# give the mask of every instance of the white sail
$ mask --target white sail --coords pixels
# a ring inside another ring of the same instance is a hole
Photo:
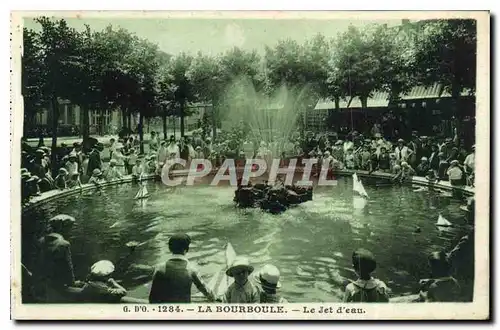
[[[367,193],[362,183],[357,176],[357,175],[355,172],[353,175],[353,191],[357,192],[360,196],[364,197],[368,197]]]
[[[452,223],[447,220],[440,214],[437,221],[436,225],[439,226],[449,227],[452,226]]]
[[[148,197],[149,195],[146,185],[142,185],[138,192],[137,193],[135,197],[135,199],[140,199]]]

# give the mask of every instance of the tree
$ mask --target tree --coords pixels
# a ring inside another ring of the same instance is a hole
[[[212,129],[214,139],[217,133],[217,110],[219,102],[219,97],[222,91],[224,84],[224,78],[220,61],[216,57],[204,55],[199,52],[193,60],[187,75],[193,87],[196,99],[199,101],[212,104]]]
[[[421,72],[418,77],[421,82],[426,85],[431,85],[437,82],[443,85],[445,91],[449,92],[453,98],[455,111],[458,100],[464,89],[468,89],[471,93],[475,93],[476,75],[476,65],[477,43],[476,21],[468,19],[453,19],[441,20],[442,19],[414,23],[414,28],[417,29],[415,41],[415,72]]]
[[[133,64],[137,62],[133,57],[137,55],[133,51],[138,38],[133,35],[128,31],[124,29],[115,30],[112,26],[108,26],[107,28],[95,34],[95,42],[100,50],[105,66],[102,72],[101,89],[100,107],[109,110],[121,110],[123,121],[123,126],[131,130],[129,118],[132,112],[132,99],[138,90],[137,81],[134,76]]]
[[[377,29],[373,30],[369,27],[362,29],[350,26],[347,31],[339,36],[335,42],[334,46],[335,50],[335,55],[330,63],[334,70],[330,70],[329,81],[335,81],[339,86],[341,93],[350,97],[348,107],[354,97],[359,97],[363,108],[367,108],[367,100],[374,91],[383,89],[384,83],[384,62],[380,60],[384,55],[382,54],[387,45],[383,44],[379,44],[382,40],[377,33]]]
[[[193,60],[193,57],[185,53],[181,53],[171,59],[165,73],[167,81],[168,89],[173,92],[174,105],[179,108],[180,126],[181,136],[184,136],[185,130],[184,123],[184,119],[187,114],[186,111],[186,106],[188,103],[196,100],[194,87],[193,86],[188,73]]]
[[[87,24],[85,30],[79,33],[77,41],[78,53],[70,59],[73,64],[74,72],[72,72],[72,93],[69,98],[73,102],[79,105],[82,112],[82,121],[81,130],[83,137],[85,142],[89,137],[89,109],[97,110],[102,108],[103,103],[102,84],[110,59],[109,49],[104,48],[105,44],[101,43],[97,37],[97,33],[93,32]]]
[[[44,71],[43,79],[39,81],[40,85],[37,89],[40,93],[40,99],[48,101],[50,105],[51,111],[50,110],[52,129],[52,164],[56,164],[56,158],[57,136],[59,116],[59,99],[67,99],[72,96],[74,87],[72,73],[77,72],[73,58],[78,55],[78,34],[76,30],[68,27],[65,20],[53,21],[46,17],[42,17],[35,20],[41,25],[42,29],[39,35],[40,45],[40,61]]]
[[[401,96],[408,93],[417,83],[413,68],[415,60],[415,49],[412,41],[402,28],[396,29],[391,29],[384,25],[380,25],[374,32],[374,52],[379,57],[381,64],[382,90],[389,93],[389,101],[395,102],[399,100]]]
[[[158,103],[157,105],[158,94],[157,77],[160,66],[158,52],[158,46],[146,40],[140,39],[135,39],[133,51],[129,59],[130,68],[129,73],[135,83],[136,90],[132,90],[130,97],[130,102],[133,110],[139,113],[139,120],[138,131],[141,143],[140,146],[140,152],[143,153],[144,118],[150,118],[155,116],[158,111]]]
[[[42,48],[40,42],[40,34],[34,31],[23,28],[23,43],[22,66],[22,91],[24,107],[24,128],[25,132],[34,128],[34,122],[35,116],[42,107],[47,104],[47,99],[44,99],[45,96],[42,90],[46,72],[43,68]]]

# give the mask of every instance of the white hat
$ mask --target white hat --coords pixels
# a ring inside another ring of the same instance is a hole
[[[280,278],[280,273],[278,269],[278,268],[273,265],[267,264],[260,270],[257,277],[256,278],[257,282],[264,287],[271,288],[271,289],[280,288],[281,284],[279,280]]]
[[[115,269],[114,265],[111,261],[107,260],[102,260],[97,262],[91,266],[91,274],[97,276],[101,277],[105,277],[113,273]]]
[[[249,273],[253,273],[254,267],[250,265],[249,259],[245,257],[238,256],[231,265],[226,271],[226,275],[233,277],[233,272],[237,269],[243,269],[241,268],[248,270]]]

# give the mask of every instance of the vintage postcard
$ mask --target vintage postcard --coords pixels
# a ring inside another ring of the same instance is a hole
[[[11,287],[12,317],[19,320],[112,319],[171,320],[485,320],[490,319],[489,216],[489,138],[490,134],[489,67],[490,16],[483,12],[80,12],[13,12],[11,33],[12,139],[12,240]]]

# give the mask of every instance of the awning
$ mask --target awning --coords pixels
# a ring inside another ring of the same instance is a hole
[[[372,97],[368,98],[367,103],[367,108],[387,107],[389,102],[388,99],[388,93],[384,92],[377,92],[373,93]],[[335,109],[335,102],[329,99],[323,99],[319,100],[314,109],[314,110],[318,110]],[[349,108],[362,108],[361,101],[358,97],[352,98]],[[347,99],[341,99],[339,103],[339,108],[344,109],[348,108],[349,98]]]
[[[413,88],[408,94],[404,95],[402,95],[401,99],[404,100],[428,99],[431,98],[438,98],[442,95],[440,95],[441,88],[440,84],[437,83],[430,87],[428,87],[418,86]]]

